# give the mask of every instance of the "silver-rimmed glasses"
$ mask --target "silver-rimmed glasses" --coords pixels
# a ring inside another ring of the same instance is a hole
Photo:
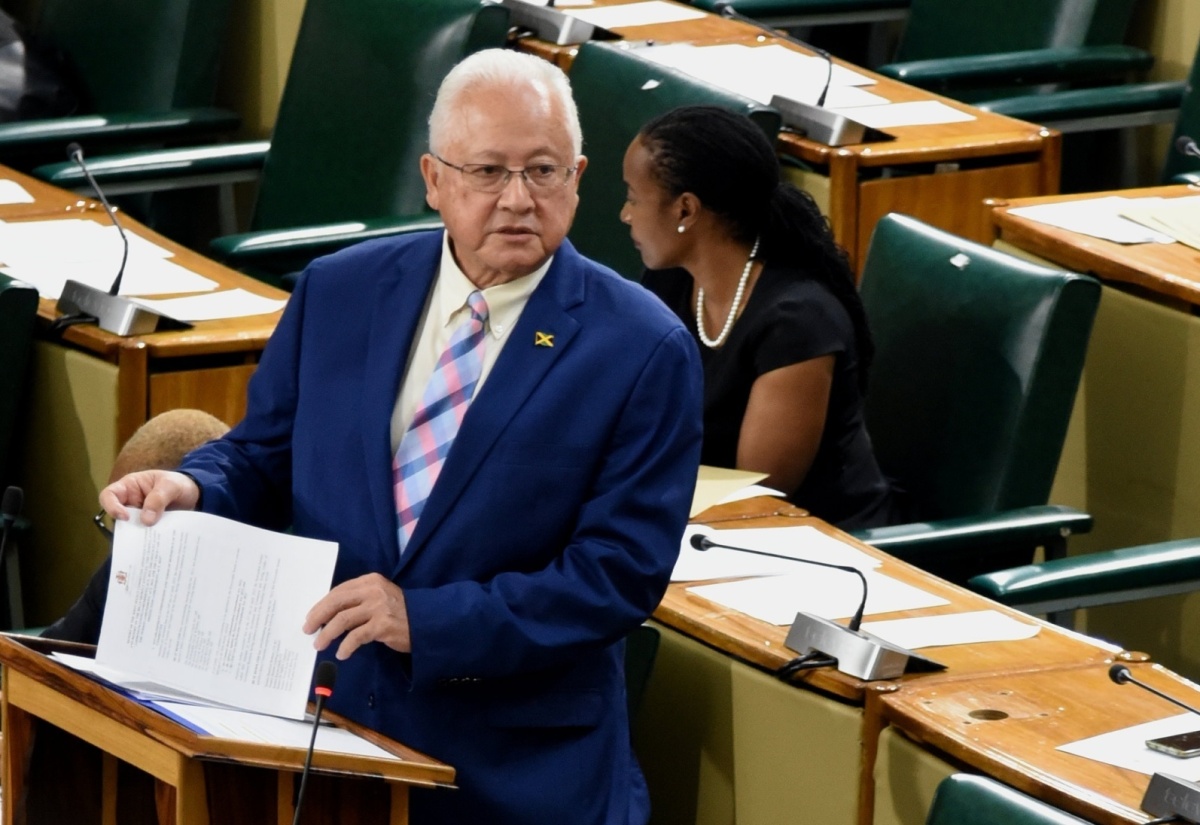
[[[565,186],[578,167],[544,163],[513,169],[497,164],[487,164],[479,163],[459,165],[454,164],[433,153],[434,158],[443,164],[459,172],[464,183],[473,190],[493,194],[503,191],[514,174],[520,174],[531,192],[552,192]]]

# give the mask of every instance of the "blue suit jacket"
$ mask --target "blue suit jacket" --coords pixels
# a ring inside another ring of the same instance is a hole
[[[631,823],[649,816],[644,786],[630,747],[622,676],[623,636],[653,612],[665,589],[685,523],[699,457],[702,377],[694,344],[680,322],[648,292],[583,257],[565,241],[470,408],[403,558],[399,557],[388,426],[405,366],[441,256],[441,232],[368,243],[315,262],[303,276],[250,384],[247,418],[224,439],[193,453],[182,467],[201,483],[205,511],[340,543],[335,581],[381,571],[404,589],[412,636],[411,656],[371,643],[342,663],[331,708],[457,767],[459,790],[415,792],[412,802],[414,823]],[[553,335],[553,347],[535,345],[535,332]]]

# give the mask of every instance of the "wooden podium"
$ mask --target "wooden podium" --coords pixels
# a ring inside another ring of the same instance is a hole
[[[191,825],[210,823],[292,823],[295,791],[306,755],[303,749],[202,736],[68,668],[34,649],[55,644],[44,640],[0,636],[0,662],[3,666],[3,698],[0,709],[3,738],[3,825],[24,821],[25,798],[30,778],[28,767],[40,719],[97,748],[102,752],[101,822],[116,822],[117,762],[127,763],[153,777],[158,822]],[[303,823],[383,823],[401,825],[408,822],[408,786],[453,787],[454,769],[331,713],[324,716],[396,756],[395,760],[325,752],[315,752],[302,817]],[[54,782],[56,793],[75,795],[78,776],[65,769],[40,776],[37,781]]]

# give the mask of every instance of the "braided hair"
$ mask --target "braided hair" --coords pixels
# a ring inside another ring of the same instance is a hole
[[[748,244],[760,238],[758,259],[786,265],[825,285],[844,308],[852,322],[855,334],[860,388],[864,389],[874,349],[865,313],[846,254],[834,240],[827,218],[821,213],[811,195],[782,179],[774,148],[761,129],[748,118],[716,106],[687,106],[668,111],[645,124],[638,135],[651,156],[653,175],[672,198],[691,191],[726,226],[737,241]]]

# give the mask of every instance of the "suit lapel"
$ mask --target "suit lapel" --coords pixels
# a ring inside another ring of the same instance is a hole
[[[440,232],[409,244],[403,255],[398,256],[391,271],[385,274],[377,283],[364,370],[364,396],[362,400],[363,444],[370,500],[373,506],[385,566],[392,564],[399,555],[390,434],[390,423],[409,353],[422,318],[424,307],[438,271],[442,236]],[[341,403],[354,404],[356,399],[341,399]]]
[[[477,397],[473,400],[401,561],[401,569],[422,549],[454,506],[498,438],[570,344],[581,326],[568,310],[583,301],[584,284],[581,258],[565,240],[544,280],[533,293]],[[545,334],[552,336],[553,346],[545,346]]]

